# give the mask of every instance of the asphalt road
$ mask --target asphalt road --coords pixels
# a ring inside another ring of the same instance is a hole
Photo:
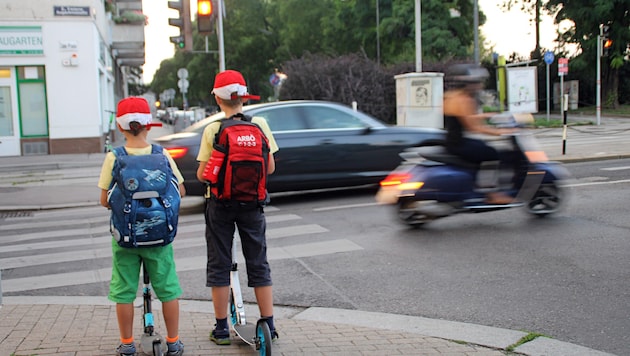
[[[630,267],[629,252],[626,190],[630,182],[625,178],[630,167],[630,159],[568,164],[575,178],[570,184],[571,198],[566,210],[548,219],[533,218],[516,209],[498,212],[455,216],[434,222],[419,230],[407,228],[396,221],[391,210],[374,202],[374,190],[367,189],[308,194],[286,197],[276,196],[267,212],[271,266],[275,284],[275,304],[299,307],[317,306],[383,312],[457,321],[539,333],[561,340],[620,355],[628,353],[630,314],[628,306]],[[3,236],[15,236],[16,242],[10,244],[13,252],[3,248],[3,265],[3,281],[4,295],[80,295],[101,296],[106,294],[110,260],[108,256],[107,216],[96,207],[41,212],[1,227]],[[185,292],[184,299],[209,300],[209,292],[204,283],[205,250],[203,219],[199,210],[191,209],[182,219],[176,245],[179,272]],[[36,251],[19,248],[28,242],[72,240],[80,236],[93,248],[88,255],[77,256],[72,247]],[[245,300],[254,301],[252,290],[245,288]],[[295,258],[284,258],[282,252],[290,251]]]

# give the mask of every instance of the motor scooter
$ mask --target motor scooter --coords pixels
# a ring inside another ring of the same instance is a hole
[[[460,213],[481,213],[519,207],[524,207],[528,213],[542,218],[563,208],[567,194],[561,183],[571,177],[568,171],[560,162],[550,162],[544,152],[539,149],[535,138],[531,132],[521,129],[527,122],[533,122],[531,115],[520,115],[505,113],[490,118],[489,122],[498,127],[509,127],[517,129],[514,133],[502,136],[502,148],[497,147],[501,157],[511,157],[507,160],[502,160],[500,172],[500,190],[514,198],[513,202],[506,204],[491,204],[486,202],[486,190],[477,186],[477,175],[484,172],[478,165],[468,162],[448,153],[441,142],[433,142],[434,145],[410,148],[401,153],[403,162],[381,182],[376,198],[379,203],[394,205],[399,219],[404,223],[414,227],[420,227],[430,221]]]

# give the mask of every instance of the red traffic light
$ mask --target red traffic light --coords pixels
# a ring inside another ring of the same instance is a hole
[[[197,22],[198,32],[201,34],[207,34],[213,31],[213,4],[211,0],[198,0],[197,5]]]
[[[198,16],[211,16],[213,12],[213,5],[211,0],[199,0],[197,3],[198,12]]]
[[[608,48],[612,47],[613,41],[614,40],[609,39],[605,39],[603,47],[606,48]]]

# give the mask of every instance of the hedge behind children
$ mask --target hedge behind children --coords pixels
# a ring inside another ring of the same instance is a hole
[[[142,260],[150,276],[152,286],[158,298],[162,303],[163,315],[167,331],[166,339],[168,348],[167,356],[183,355],[184,347],[178,336],[179,316],[179,306],[178,299],[182,292],[176,272],[172,244],[157,247],[129,248],[119,246],[116,240],[112,237],[112,275],[108,298],[115,302],[121,342],[116,351],[118,355],[136,355],[136,349],[133,333],[133,321],[134,315],[133,304],[137,293]],[[140,97],[128,97],[118,103],[116,120],[118,129],[122,132],[126,140],[125,149],[128,155],[151,155],[152,147],[147,140],[147,135],[152,126],[162,126],[153,122],[147,101]],[[98,186],[101,190],[100,201],[102,206],[109,208],[108,193],[113,178],[112,173],[116,157],[114,153],[110,152],[106,155],[102,168]],[[181,197],[185,195],[182,176],[173,160],[167,151],[163,151],[169,162],[173,172],[178,179]]]

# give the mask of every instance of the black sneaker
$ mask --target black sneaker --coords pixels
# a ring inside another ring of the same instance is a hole
[[[180,341],[182,340],[177,340],[177,341],[173,343],[168,343],[167,341],[167,351],[166,356],[179,356],[183,355],[184,351],[184,344]]]
[[[230,335],[229,329],[215,329],[210,333],[209,340],[215,342],[215,344],[220,345],[229,345],[231,344]]]
[[[273,342],[275,342],[279,337],[279,335],[275,329],[271,331],[272,341]]]

